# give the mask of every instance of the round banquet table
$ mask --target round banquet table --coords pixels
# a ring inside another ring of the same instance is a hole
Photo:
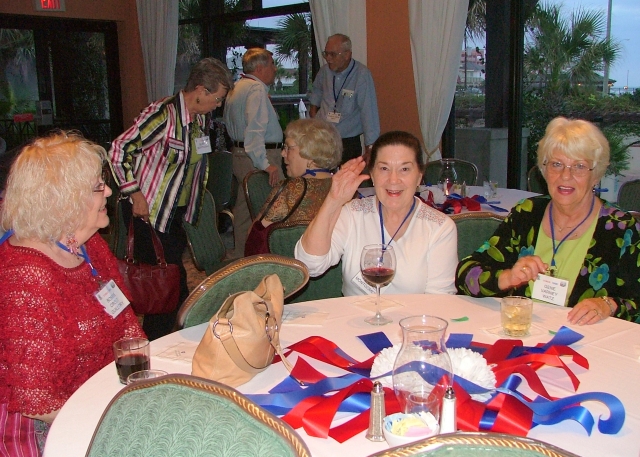
[[[494,206],[507,210],[506,212],[497,210],[489,204],[481,204],[481,211],[488,211],[503,216],[507,215],[508,213],[520,200],[540,195],[536,193],[517,189],[498,188],[496,197],[489,198],[489,202],[494,202]],[[482,186],[467,186],[467,194],[470,198],[475,195],[483,196],[484,190]],[[372,195],[376,192],[372,186],[368,188],[362,188],[358,189],[359,194],[365,197]],[[422,192],[429,189],[434,190],[438,188],[435,186],[419,186],[419,190]],[[467,212],[466,206],[462,211]],[[426,199],[426,195],[420,195]]]
[[[568,365],[578,377],[580,384],[576,393],[564,371],[548,366],[537,371],[551,396],[563,397],[577,393],[603,391],[617,396],[625,406],[626,418],[623,428],[615,435],[601,434],[595,425],[590,437],[575,421],[565,421],[553,426],[537,426],[529,432],[528,437],[544,441],[582,456],[638,456],[640,452],[640,397],[635,386],[640,378],[640,325],[612,318],[590,326],[567,325],[565,308],[535,303],[534,308],[532,334],[523,339],[524,344],[531,346],[551,339],[551,333],[565,324],[585,337],[572,347],[589,360],[590,368],[586,370],[567,360]],[[286,305],[285,320],[281,330],[281,340],[283,347],[313,335],[319,335],[334,342],[357,361],[369,358],[372,354],[356,336],[383,331],[394,344],[402,341],[398,321],[404,317],[420,314],[432,314],[449,320],[448,333],[472,333],[474,342],[492,343],[500,338],[489,330],[500,326],[499,300],[490,298],[480,299],[449,295],[382,295],[396,304],[382,312],[393,319],[393,323],[379,327],[370,326],[362,320],[372,312],[357,302],[367,297],[346,297]],[[123,387],[119,382],[113,362],[88,380],[63,406],[51,428],[44,453],[45,457],[80,457],[85,455],[96,425],[110,400]],[[192,355],[204,332],[206,323],[165,336],[151,343],[152,367],[172,373],[190,373]],[[299,433],[306,442],[314,457],[345,455],[352,457],[365,456],[386,449],[388,444],[369,442],[363,432],[341,444],[330,438],[324,439],[309,436],[300,428]],[[289,375],[281,363],[276,363],[239,388],[242,393],[265,393]],[[341,370],[302,355],[315,367],[328,375],[345,374]],[[597,421],[599,416],[608,417],[608,410],[598,402],[584,403]],[[294,363],[298,355],[294,353],[287,358]],[[469,318],[462,321],[453,321],[463,317]]]

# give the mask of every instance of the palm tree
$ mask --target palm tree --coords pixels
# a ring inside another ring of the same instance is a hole
[[[279,30],[276,34],[276,51],[283,59],[298,63],[298,72],[299,92],[304,94],[307,92],[308,84],[309,67],[311,56],[311,49],[312,45],[310,15],[305,13],[298,13],[289,15],[278,21]]]
[[[33,34],[30,30],[8,29],[4,29],[0,28],[0,116],[6,115],[11,112],[14,107],[16,102],[14,93],[6,76],[6,68],[10,65],[26,68],[27,63],[35,58],[35,48]]]

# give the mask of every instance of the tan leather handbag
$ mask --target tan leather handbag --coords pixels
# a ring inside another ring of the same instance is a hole
[[[230,386],[236,387],[245,383],[258,373],[266,369],[271,363],[276,352],[280,354],[279,331],[282,322],[283,304],[283,287],[279,278],[275,273],[264,277],[255,290],[233,294],[227,298],[215,316],[213,316],[195,353],[192,364],[192,374],[220,382]],[[290,369],[288,362],[282,357],[284,364]]]

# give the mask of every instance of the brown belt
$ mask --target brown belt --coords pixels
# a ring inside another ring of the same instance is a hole
[[[265,143],[265,149],[282,149],[283,147],[283,143]],[[234,141],[233,144],[236,147],[240,148],[244,148],[244,142],[240,141]]]

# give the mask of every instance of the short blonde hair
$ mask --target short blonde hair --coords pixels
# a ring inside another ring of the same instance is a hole
[[[102,166],[106,153],[103,147],[83,138],[79,133],[59,131],[46,137],[38,138],[23,148],[12,165],[7,182],[1,217],[2,225],[5,230],[13,229],[15,236],[19,239],[30,239],[48,243],[73,233],[84,223],[88,209],[92,203],[93,189],[102,171]]]
[[[557,117],[547,125],[545,135],[538,144],[537,157],[537,164],[546,179],[546,169],[545,165],[556,153],[560,153],[574,160],[584,160],[590,162],[593,169],[593,177],[599,180],[605,173],[609,164],[610,156],[610,148],[607,140],[597,126],[585,120],[572,120],[562,117]]]
[[[341,161],[343,148],[340,135],[335,127],[331,124],[325,121],[314,118],[300,119],[289,123],[285,131],[285,136],[292,139],[300,149],[300,157],[314,161],[316,165],[322,168],[333,169],[337,167]]]

